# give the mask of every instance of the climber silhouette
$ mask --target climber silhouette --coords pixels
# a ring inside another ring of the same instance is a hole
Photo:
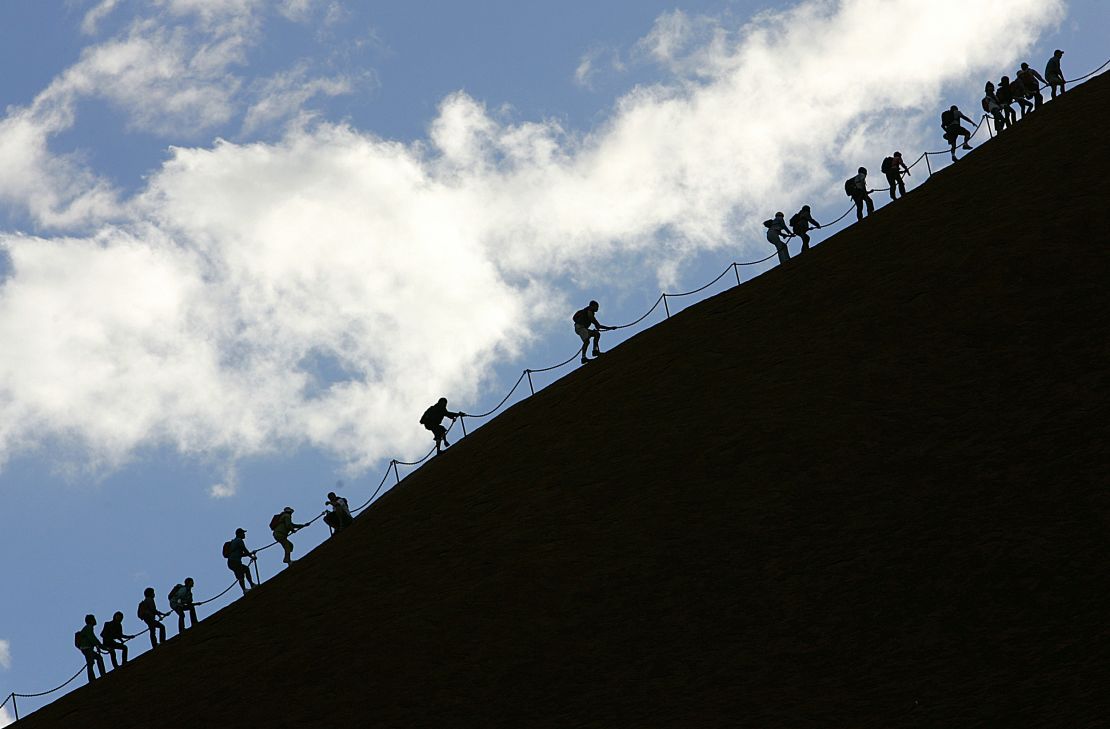
[[[1021,118],[1033,109],[1033,104],[1026,99],[1027,94],[1025,88],[1020,79],[1016,78],[1011,81],[1008,76],[1003,76],[1000,80],[998,88],[999,99],[1004,105],[1008,105],[1011,100],[1018,104]]]
[[[981,102],[983,111],[989,113],[994,120],[996,131],[1000,132],[1008,126],[1008,117],[998,96],[994,84],[989,81],[985,83],[984,96]]]
[[[128,650],[124,641],[134,638],[136,636],[124,634],[122,624],[124,613],[116,611],[111,620],[105,623],[101,632],[102,645],[109,654],[113,668],[119,668],[121,663],[117,663],[116,654],[117,649],[121,653],[122,666],[128,662]]]
[[[575,312],[572,317],[575,333],[582,339],[581,356],[581,362],[584,364],[590,361],[587,357],[587,349],[591,339],[593,343],[593,354],[595,358],[603,354],[599,348],[600,332],[603,331],[616,329],[616,327],[608,326],[599,323],[596,318],[596,312],[600,309],[597,301],[591,300],[586,307]]]
[[[974,121],[962,113],[955,104],[941,114],[941,125],[944,132],[944,139],[950,143],[951,158],[953,162],[957,161],[956,152],[957,141],[960,136],[964,136],[963,149],[968,150],[973,149],[969,143],[971,133],[958,122],[962,119],[973,125]]]
[[[248,592],[247,582],[252,590],[256,586],[251,576],[249,565],[243,565],[243,559],[248,557],[253,560],[256,554],[246,547],[244,539],[247,531],[241,528],[236,528],[234,539],[224,544],[223,553],[227,560],[228,567],[233,573],[244,595]]]
[[[867,171],[865,167],[860,167],[856,176],[848,179],[845,183],[845,191],[852,199],[856,207],[857,221],[862,221],[864,216],[863,211],[865,203],[868,216],[874,212],[874,204],[872,199],[870,198],[866,180]]]
[[[1059,87],[1059,94],[1065,93],[1065,79],[1062,72],[1061,65],[1061,61],[1064,51],[1057,49],[1051,58],[1047,61],[1045,69],[1045,77],[1050,88],[1051,98],[1055,99],[1057,96],[1057,87]]]
[[[804,205],[799,211],[792,216],[789,222],[792,232],[802,240],[801,252],[809,251],[810,237],[808,233],[811,225],[814,228],[821,228],[820,224],[812,218],[809,205]]]
[[[903,196],[907,193],[903,179],[903,171],[906,176],[910,175],[909,168],[905,165],[900,151],[895,151],[892,156],[883,159],[880,170],[885,176],[889,185],[889,193],[891,200],[896,200],[896,190]]]
[[[353,518],[350,513],[347,499],[338,496],[333,492],[328,492],[326,504],[332,507],[324,516],[324,521],[337,533],[341,531],[353,522]]]
[[[291,557],[294,546],[288,538],[288,536],[307,525],[294,523],[292,517],[295,509],[287,506],[278,514],[272,517],[270,524],[274,538],[282,547],[284,551],[283,563],[290,565],[293,561]]]
[[[783,212],[777,212],[774,218],[766,220],[762,223],[766,229],[766,238],[776,249],[780,265],[785,264],[790,258],[789,250],[784,238],[788,239],[792,235],[787,226]]]
[[[1015,100],[1008,76],[1002,76],[994,96],[1000,105],[1006,120],[1007,126],[1011,127],[1017,122],[1017,116],[1012,105]]]
[[[419,422],[428,430],[432,432],[434,437],[436,453],[441,453],[441,447],[449,447],[450,445],[446,438],[447,430],[441,423],[446,416],[453,421],[460,416],[465,416],[464,412],[452,412],[447,410],[447,398],[440,398],[436,403],[428,408],[421,417]]]
[[[85,657],[88,680],[91,684],[95,679],[93,668],[95,663],[102,679],[105,675],[105,667],[100,652],[104,646],[95,634],[95,627],[97,623],[95,616],[90,614],[85,616],[85,626],[75,634],[75,646]]]
[[[1030,67],[1028,63],[1022,62],[1020,69],[1016,74],[1017,78],[1021,81],[1026,93],[1027,98],[1034,98],[1034,109],[1039,109],[1043,103],[1044,99],[1040,91],[1040,84],[1048,85],[1048,82],[1035,70]]]
[[[155,601],[155,590],[149,587],[144,590],[144,600],[138,604],[137,617],[147,625],[152,649],[156,648],[159,643],[166,641],[166,631],[161,619],[169,615],[158,610]]]
[[[174,586],[168,596],[170,607],[178,615],[179,636],[186,628],[186,614],[190,619],[190,627],[195,627],[197,617],[192,593],[192,589],[195,584],[193,578],[187,577],[183,583]]]

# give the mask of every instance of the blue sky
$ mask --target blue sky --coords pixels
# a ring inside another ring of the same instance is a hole
[[[255,546],[269,541],[268,517],[287,503],[309,519],[338,481],[353,504],[365,500],[392,456],[410,458],[428,447],[418,414],[442,394],[463,410],[486,410],[523,369],[564,360],[576,347],[568,315],[590,297],[601,300],[603,323],[632,321],[656,299],[659,289],[693,289],[735,260],[755,260],[772,252],[760,234],[760,220],[810,202],[819,221],[836,217],[846,207],[839,180],[899,147],[911,160],[924,149],[940,149],[934,118],[950,102],[977,111],[981,85],[1028,60],[1039,69],[1058,45],[1070,77],[1104,62],[1108,6],[1100,2],[907,0],[798,3],[626,1],[514,3],[161,0],[157,2],[13,0],[0,4],[0,99],[0,328],[6,345],[0,368],[0,485],[8,528],[0,534],[0,565],[7,580],[0,607],[0,692],[41,690],[70,675],[80,663],[68,637],[86,612],[124,611],[128,630],[144,586],[164,590],[190,574],[203,598],[231,582],[218,547],[240,525]],[[299,553],[322,538],[323,527],[296,537]],[[261,569],[272,576],[278,565],[270,552]]]

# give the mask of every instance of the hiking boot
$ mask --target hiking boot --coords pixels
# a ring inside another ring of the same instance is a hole
[[[590,360],[585,356],[584,355],[581,359],[581,363],[584,364],[588,363]]]
[[[603,352],[597,349],[594,349],[592,354],[595,358],[601,355],[602,353]]]
[[[961,147],[965,150],[970,150],[973,148],[969,144],[965,142]]]

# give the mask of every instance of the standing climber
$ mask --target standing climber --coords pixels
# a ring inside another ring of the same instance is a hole
[[[453,421],[460,416],[465,416],[464,412],[451,412],[447,410],[447,399],[441,397],[436,403],[428,408],[421,417],[419,422],[428,430],[433,433],[437,456],[441,451],[441,447],[450,447],[446,437],[447,431],[441,423],[446,416]]]
[[[224,544],[223,549],[223,555],[227,560],[228,567],[233,573],[245,597],[248,591],[247,584],[248,582],[251,590],[256,586],[251,576],[249,565],[243,563],[244,558],[255,559],[255,553],[249,550],[245,545],[246,530],[242,528],[236,528],[234,539]]]
[[[195,627],[197,619],[192,591],[194,584],[193,578],[187,577],[183,583],[175,585],[170,591],[168,598],[171,609],[178,615],[179,636],[186,628],[186,613],[190,619],[190,627]]]
[[[287,506],[278,514],[271,518],[270,527],[273,531],[273,537],[282,547],[284,551],[283,561],[287,566],[292,563],[291,555],[294,547],[288,538],[288,536],[307,525],[294,523],[292,517],[295,509]]]
[[[964,136],[963,149],[968,150],[973,149],[969,143],[971,133],[960,124],[960,120],[964,120],[973,125],[974,121],[962,113],[955,104],[941,114],[941,125],[944,132],[944,137],[951,145],[951,157],[953,162],[957,161],[956,152],[957,141],[960,136]]]
[[[102,679],[105,675],[105,668],[103,660],[100,654],[103,646],[95,633],[95,627],[97,623],[95,616],[90,614],[85,616],[85,626],[75,634],[75,647],[85,656],[88,680],[91,684],[95,679],[93,668],[95,663]]]
[[[799,211],[792,216],[789,222],[794,235],[800,237],[802,241],[801,252],[809,251],[810,238],[808,232],[811,226],[814,228],[821,228],[820,224],[812,218],[809,205],[804,205]]]
[[[1061,68],[1061,61],[1064,51],[1057,49],[1046,64],[1045,71],[1045,77],[1050,88],[1051,98],[1054,99],[1057,97],[1057,87],[1059,87],[1059,94],[1065,93],[1065,80]]]
[[[862,221],[864,205],[866,204],[867,210],[867,214],[870,215],[874,212],[874,204],[869,195],[866,180],[867,171],[865,167],[860,167],[856,176],[848,179],[845,183],[845,191],[852,199],[856,207],[857,221]]]
[[[593,354],[595,358],[603,354],[599,348],[600,332],[603,331],[616,329],[616,327],[603,325],[596,320],[596,312],[600,309],[597,301],[591,300],[587,307],[575,312],[572,317],[575,332],[580,338],[582,342],[581,353],[581,363],[584,364],[590,361],[587,357],[587,349],[591,339],[593,342]]]
[[[1043,103],[1044,99],[1040,91],[1040,84],[1048,85],[1048,82],[1035,70],[1030,67],[1028,63],[1023,62],[1019,70],[1016,75],[1021,82],[1026,92],[1027,98],[1034,98],[1034,110],[1039,109]]]
[[[122,612],[116,611],[111,620],[105,623],[101,633],[103,647],[109,654],[113,669],[119,668],[121,663],[117,663],[116,654],[117,650],[121,652],[122,666],[126,664],[128,659],[128,650],[124,641],[134,638],[136,636],[124,634],[122,624],[124,616]]]
[[[792,235],[788,228],[784,217],[784,213],[777,212],[774,218],[766,220],[763,224],[767,230],[766,235],[766,240],[775,247],[777,252],[780,265],[786,264],[790,257],[788,247],[784,238],[788,239]]]
[[[353,518],[350,512],[347,499],[337,496],[335,492],[328,492],[326,505],[331,506],[331,510],[324,515],[324,521],[337,533],[341,531],[353,522]]]
[[[993,83],[989,81],[985,83],[984,96],[981,102],[983,110],[991,115],[994,119],[996,131],[1000,132],[1008,126],[1008,118],[998,97]]]
[[[169,615],[158,610],[155,601],[155,590],[149,587],[144,590],[144,600],[138,604],[137,617],[147,625],[152,649],[157,647],[158,643],[164,643],[166,639],[166,631],[161,619]]]
[[[1025,99],[1026,93],[1024,87],[1019,79],[1010,80],[1009,76],[1002,76],[998,86],[997,97],[1003,105],[1011,126],[1016,122],[1017,118],[1010,103],[1016,102],[1019,106],[1022,119],[1025,115],[1034,106]]]
[[[900,151],[895,151],[892,156],[884,158],[881,164],[881,171],[885,176],[889,185],[889,193],[891,200],[896,200],[896,189],[903,196],[907,193],[903,179],[903,170],[905,175],[910,176],[909,168],[905,165]]]

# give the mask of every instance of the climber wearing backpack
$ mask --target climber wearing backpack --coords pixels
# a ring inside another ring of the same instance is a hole
[[[1040,84],[1048,85],[1048,82],[1035,70],[1030,67],[1027,63],[1023,62],[1015,76],[1021,81],[1026,93],[1026,97],[1034,99],[1034,110],[1040,108],[1044,100],[1040,90]]]
[[[105,677],[105,666],[100,653],[103,648],[101,641],[96,637],[95,628],[97,622],[95,616],[90,614],[85,616],[85,626],[74,634],[75,647],[85,656],[88,679],[90,683],[95,680],[93,668],[95,662],[101,677]]]
[[[941,114],[941,123],[945,140],[949,142],[951,149],[951,157],[953,162],[957,161],[956,148],[958,137],[964,136],[963,149],[968,150],[973,149],[969,143],[971,134],[967,129],[960,125],[960,120],[964,120],[973,125],[974,121],[963,114],[955,104]]]
[[[792,235],[788,228],[784,217],[784,213],[777,212],[774,218],[766,220],[762,223],[766,229],[766,240],[776,248],[780,265],[786,264],[790,258],[788,247],[784,238],[788,239]]]
[[[270,527],[273,532],[273,537],[284,549],[283,561],[287,566],[292,563],[291,554],[294,548],[287,536],[307,525],[294,523],[292,519],[294,508],[286,506],[279,514],[274,515],[270,522]]]
[[[572,317],[575,332],[580,338],[582,342],[581,353],[581,363],[585,364],[590,361],[587,357],[587,349],[591,339],[593,342],[593,354],[596,359],[603,352],[599,349],[600,333],[602,331],[617,329],[615,327],[603,325],[596,320],[596,312],[600,309],[597,301],[591,300],[587,307],[575,312]]]
[[[224,543],[222,553],[227,560],[227,564],[233,573],[244,595],[246,595],[248,590],[246,584],[250,583],[250,590],[256,586],[252,579],[249,566],[243,564],[243,559],[247,557],[254,561],[256,554],[246,548],[244,540],[246,530],[239,528],[235,530],[235,538]]]
[[[910,175],[909,168],[905,165],[900,151],[895,151],[892,156],[884,158],[881,164],[881,171],[885,176],[889,185],[889,193],[891,200],[896,200],[896,190],[903,196],[907,193],[903,179],[903,171],[906,176]]]
[[[1017,122],[1017,116],[1012,105],[1015,101],[1014,92],[1009,79],[1007,76],[1002,76],[996,90],[995,97],[1000,105],[1007,122],[1007,127],[1012,127]]]
[[[441,452],[441,448],[451,446],[446,437],[448,431],[441,423],[446,416],[453,421],[460,416],[465,416],[464,412],[451,412],[447,410],[447,398],[440,398],[437,402],[428,408],[420,418],[420,424],[433,433],[435,448],[437,455]]]
[[[812,218],[809,205],[804,205],[799,211],[791,217],[789,223],[794,235],[800,237],[802,241],[801,252],[809,251],[810,238],[808,232],[811,226],[814,228],[821,228],[820,224]]]
[[[845,191],[848,196],[851,197],[856,207],[857,221],[862,221],[864,216],[863,211],[865,203],[867,208],[867,214],[870,215],[874,212],[874,204],[869,195],[866,180],[867,171],[865,167],[860,167],[856,176],[852,177],[845,181]]]
[[[111,620],[105,623],[101,632],[102,646],[109,654],[113,669],[119,668],[121,664],[117,663],[116,654],[117,650],[121,652],[122,664],[126,665],[128,658],[128,651],[124,641],[134,638],[136,636],[124,634],[122,624],[124,616],[122,612],[117,611]]]
[[[331,510],[326,512],[324,516],[324,521],[333,529],[333,533],[338,533],[348,526],[354,521],[350,511],[347,499],[339,496],[334,492],[329,492],[327,496],[326,506],[332,506]]]
[[[197,617],[193,600],[192,589],[194,585],[194,579],[188,576],[183,583],[175,585],[170,591],[168,597],[171,609],[178,615],[179,636],[186,628],[186,613],[190,619],[190,627],[195,627]]]
[[[995,85],[989,81],[985,83],[984,96],[981,101],[982,109],[993,117],[996,131],[1000,132],[1008,126],[1008,117],[996,92]]]
[[[1046,83],[1050,86],[1051,98],[1054,99],[1057,97],[1057,87],[1059,87],[1059,94],[1065,93],[1065,80],[1061,68],[1061,61],[1064,51],[1057,49],[1046,64],[1045,73]]]
[[[166,639],[166,631],[161,619],[169,615],[158,610],[155,601],[155,590],[149,587],[144,590],[144,600],[139,603],[136,616],[147,625],[152,649],[157,647],[158,643],[164,643]]]

